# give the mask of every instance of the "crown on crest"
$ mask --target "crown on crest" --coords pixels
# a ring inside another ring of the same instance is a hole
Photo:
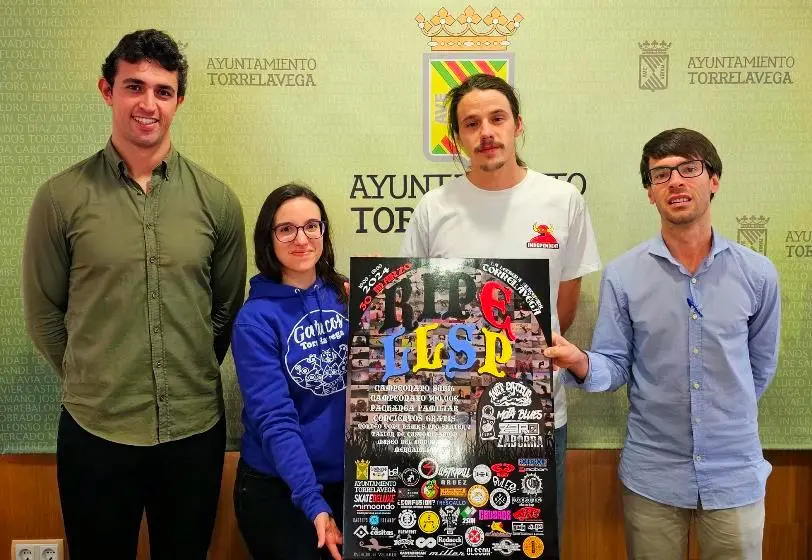
[[[737,217],[737,221],[741,229],[762,229],[766,227],[768,223],[770,218],[766,217],[762,215],[757,217],[754,215],[749,216],[745,216]]]
[[[415,18],[419,27],[425,36],[430,38],[429,45],[432,51],[505,51],[511,43],[507,38],[515,34],[524,18],[518,13],[509,20],[496,6],[484,16],[479,15],[470,5],[456,18],[443,7],[431,17],[427,19],[420,12]]]
[[[646,41],[638,43],[638,45],[644,54],[665,54],[670,47],[671,47],[671,43],[667,43],[666,41],[657,42],[659,41]]]

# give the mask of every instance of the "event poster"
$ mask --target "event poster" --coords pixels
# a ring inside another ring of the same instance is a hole
[[[345,559],[450,557],[558,559],[552,367],[542,352],[551,341],[548,260],[464,259],[353,257],[351,261],[350,321],[351,336],[345,466],[344,553]]]

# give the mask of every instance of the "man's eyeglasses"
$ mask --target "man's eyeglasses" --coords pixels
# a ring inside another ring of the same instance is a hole
[[[301,226],[297,226],[290,223],[282,223],[272,228],[272,229],[277,240],[282,243],[288,243],[294,241],[298,235],[300,229],[304,232],[305,236],[311,239],[317,239],[323,236],[326,226],[326,221],[311,220]]]
[[[683,178],[691,178],[696,177],[702,174],[704,169],[707,168],[710,175],[712,169],[707,163],[702,160],[693,160],[683,162],[676,166],[661,166],[653,168],[649,170],[650,184],[661,184],[669,181],[675,169]]]

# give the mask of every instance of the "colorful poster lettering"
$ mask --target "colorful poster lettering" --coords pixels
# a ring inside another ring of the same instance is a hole
[[[544,260],[476,259],[442,259],[355,257],[351,259],[349,392],[345,469],[344,558],[422,558],[426,557],[501,558],[530,549],[536,558],[558,559],[552,383],[552,366],[542,353],[551,340],[548,261]]]

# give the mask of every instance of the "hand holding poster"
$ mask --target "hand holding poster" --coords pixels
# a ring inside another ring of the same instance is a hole
[[[544,260],[385,258],[361,257],[351,259],[350,323],[351,333],[345,485],[344,558],[507,557],[558,559],[552,384],[552,367],[542,352],[551,340],[548,261]]]

